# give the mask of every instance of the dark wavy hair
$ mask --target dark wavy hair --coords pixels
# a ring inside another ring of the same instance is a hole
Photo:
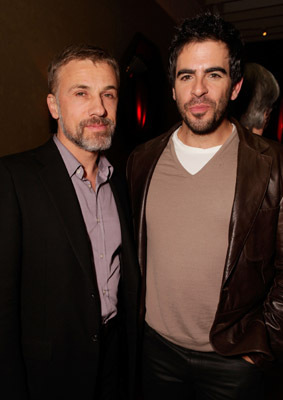
[[[118,85],[119,85],[120,79],[119,67],[117,61],[105,50],[99,47],[93,45],[85,44],[74,44],[66,47],[59,53],[57,54],[51,62],[48,68],[48,83],[49,93],[55,94],[58,84],[57,80],[58,74],[58,70],[64,65],[73,60],[83,60],[87,59],[91,60],[94,64],[100,62],[104,62],[108,64],[113,68],[116,75]]]
[[[209,12],[206,12],[190,19],[185,19],[181,25],[176,28],[176,32],[169,49],[169,79],[173,88],[175,83],[177,59],[185,45],[194,42],[202,42],[208,40],[222,41],[226,44],[229,52],[229,56],[230,74],[233,86],[242,79],[243,71],[243,43],[241,39],[239,31],[230,23],[225,21],[217,14],[213,14]]]

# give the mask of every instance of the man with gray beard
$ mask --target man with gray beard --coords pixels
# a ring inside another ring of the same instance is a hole
[[[135,367],[135,352],[139,271],[133,244],[126,191],[124,184],[102,152],[110,147],[115,127],[118,98],[119,70],[117,63],[106,51],[95,46],[82,45],[67,47],[54,59],[49,68],[49,91],[47,102],[51,114],[58,122],[57,134],[41,147],[21,154],[0,158],[0,227],[0,359],[1,393],[3,398],[12,399],[45,400],[49,399],[117,400],[131,397],[133,393]]]

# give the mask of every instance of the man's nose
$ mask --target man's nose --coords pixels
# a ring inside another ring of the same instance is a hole
[[[207,94],[208,90],[206,85],[205,80],[203,77],[195,77],[192,88],[192,94],[196,96],[196,97],[200,97],[206,94]]]
[[[90,116],[94,116],[95,115],[101,117],[105,117],[107,114],[107,112],[103,102],[103,100],[100,95],[96,95],[98,96],[93,96],[90,100],[89,107],[89,111],[88,111]]]

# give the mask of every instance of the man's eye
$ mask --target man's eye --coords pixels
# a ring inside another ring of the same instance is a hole
[[[181,75],[181,80],[184,81],[190,80],[191,79],[191,75],[183,75],[182,77]]]
[[[222,78],[220,77],[222,76],[217,73],[211,73],[210,76],[211,78],[215,79]]]
[[[86,95],[86,93],[84,92],[76,92],[75,95],[79,97],[82,97]]]
[[[114,99],[116,97],[111,93],[104,93],[104,97],[106,97],[110,99]]]

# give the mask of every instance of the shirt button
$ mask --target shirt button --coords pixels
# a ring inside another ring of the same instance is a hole
[[[104,255],[102,254],[100,254],[100,258],[103,259],[104,257]]]
[[[96,334],[95,334],[91,336],[91,339],[93,342],[97,342],[99,338],[100,337]]]

